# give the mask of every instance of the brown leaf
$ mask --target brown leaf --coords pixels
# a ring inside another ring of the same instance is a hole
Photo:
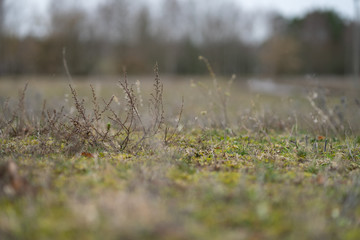
[[[86,152],[82,152],[81,155],[82,156],[89,158],[94,158],[94,155],[90,153]]]
[[[317,140],[322,141],[320,140],[325,140],[327,138],[324,136],[319,135],[321,136],[317,136]]]

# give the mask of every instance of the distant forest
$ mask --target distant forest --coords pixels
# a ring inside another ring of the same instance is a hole
[[[275,13],[260,12],[259,15],[245,12],[235,4],[229,3],[222,4],[217,1],[187,1],[165,0],[159,9],[153,9],[147,5],[128,0],[113,0],[105,1],[94,10],[89,11],[82,7],[66,4],[62,1],[52,1],[49,10],[49,20],[47,24],[46,33],[40,36],[29,34],[23,36],[16,34],[5,24],[6,18],[4,0],[0,0],[0,75],[41,74],[60,74],[64,72],[63,61],[64,55],[72,75],[106,74],[120,74],[125,66],[130,74],[150,74],[155,61],[159,63],[162,73],[188,75],[204,74],[208,69],[197,59],[200,55],[208,58],[216,72],[223,75],[239,74],[243,76],[253,74],[266,76],[307,74],[328,75],[346,75],[352,72],[354,22],[343,18],[333,11],[327,10],[314,10],[301,17],[287,18]],[[259,20],[264,27],[265,37],[259,40],[255,37]]]

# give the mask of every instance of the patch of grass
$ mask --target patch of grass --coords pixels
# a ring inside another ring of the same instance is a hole
[[[192,96],[184,96],[185,103],[165,105],[163,88],[156,72],[156,80],[150,88],[150,109],[136,99],[144,99],[129,82],[120,82],[122,94],[103,102],[95,87],[90,88],[90,96],[86,101],[73,86],[70,90],[75,106],[54,111],[45,108],[36,115],[31,115],[24,107],[26,96],[23,90],[17,104],[4,106],[4,114],[0,116],[0,166],[5,166],[0,173],[0,239],[273,239],[359,239],[360,201],[359,187],[360,164],[359,138],[355,129],[344,137],[339,131],[343,128],[331,116],[329,110],[316,112],[323,117],[326,113],[333,127],[328,127],[328,135],[319,133],[327,128],[323,123],[310,131],[306,128],[296,131],[292,121],[263,112],[261,104],[269,104],[269,99],[255,103],[236,118],[230,118],[238,113],[222,109],[232,104],[227,95],[218,88],[216,94],[219,102],[210,114],[221,113],[220,117],[207,123],[196,121],[200,101],[186,102]],[[30,190],[26,191],[16,185],[20,178]],[[9,162],[17,167],[16,173],[6,166]],[[297,113],[306,117],[310,110]],[[285,109],[283,115],[292,113]],[[279,106],[279,102],[273,101],[274,105]]]
[[[94,152],[93,158],[77,155],[69,157],[59,152],[48,157],[37,158],[24,154],[10,156],[18,165],[22,175],[27,177],[28,181],[41,189],[36,197],[26,196],[10,200],[5,196],[1,197],[0,219],[2,236],[18,238],[96,238],[103,237],[112,238],[123,237],[153,239],[151,238],[166,239],[220,238],[237,233],[247,238],[258,237],[269,239],[288,238],[296,239],[321,237],[330,238],[353,239],[357,234],[357,224],[360,214],[358,195],[352,192],[357,184],[360,168],[358,157],[351,161],[345,171],[340,166],[322,163],[323,159],[322,155],[308,153],[304,162],[297,161],[300,152],[279,151],[277,145],[266,146],[266,142],[253,140],[253,144],[260,147],[248,147],[247,154],[243,155],[235,151],[228,151],[247,138],[228,137],[219,141],[213,139],[202,142],[204,150],[190,156],[185,150],[193,146],[191,139],[197,139],[208,136],[212,132],[183,132],[182,143],[169,149],[145,150],[138,156],[132,155]],[[40,144],[29,137],[32,141],[8,139],[9,144],[13,144],[20,149],[28,144],[33,145]],[[347,150],[342,141],[338,141],[334,147],[346,155]],[[270,136],[278,142],[282,142],[281,138]]]

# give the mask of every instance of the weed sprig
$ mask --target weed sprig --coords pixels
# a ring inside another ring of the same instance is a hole
[[[151,145],[151,141],[158,139],[162,144],[167,145],[171,143],[175,139],[183,109],[183,100],[181,107],[178,120],[175,127],[171,127],[169,122],[165,116],[163,101],[163,93],[164,89],[160,79],[159,70],[157,63],[154,68],[155,78],[152,92],[148,104],[149,117],[139,111],[139,98],[136,93],[134,85],[129,83],[126,72],[124,72],[123,80],[119,80],[119,86],[126,102],[120,108],[116,108],[113,104],[115,98],[114,94],[109,100],[99,99],[95,91],[94,87],[90,84],[91,95],[90,108],[88,102],[83,98],[80,97],[75,87],[69,83],[69,87],[73,101],[74,112],[66,112],[65,107],[61,107],[60,110],[52,109],[47,109],[45,100],[42,107],[41,116],[37,122],[34,118],[31,122],[25,107],[25,95],[28,84],[26,84],[23,90],[19,95],[19,101],[16,109],[12,110],[7,101],[2,105],[4,114],[0,116],[0,128],[2,136],[17,137],[33,135],[39,136],[40,141],[47,141],[45,136],[57,139],[62,145],[64,150],[71,154],[82,151],[88,151],[99,149],[118,152],[128,151],[133,152],[140,148],[146,147]]]

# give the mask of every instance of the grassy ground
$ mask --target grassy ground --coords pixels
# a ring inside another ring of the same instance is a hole
[[[76,98],[63,82],[47,83],[31,80],[21,108],[21,101],[9,101],[8,108],[3,108],[0,147],[0,239],[360,239],[360,155],[357,119],[359,109],[349,96],[346,101],[346,109],[343,105],[342,95],[327,94],[313,89],[292,95],[276,95],[251,93],[244,84],[235,82],[230,87],[227,83],[186,79],[178,82],[164,82],[163,103],[164,119],[155,132],[157,114],[148,114],[148,99],[153,99],[156,89],[151,96],[152,82],[142,82],[138,88],[134,87],[138,109],[144,123],[132,129],[129,143],[121,148],[126,131],[115,134],[121,127],[108,108],[98,123],[81,119],[81,107],[76,107],[76,99],[85,98],[86,119],[95,114],[89,82],[75,82]],[[117,97],[112,104],[114,110],[125,115],[129,112],[128,100],[111,80],[101,84],[95,80],[91,83],[102,108],[107,105],[99,100],[102,95],[106,102],[114,93]],[[64,112],[54,124],[57,128],[49,127],[49,120],[53,117],[51,108],[59,110],[59,106],[65,106]],[[5,80],[0,97],[12,96],[15,88]],[[42,98],[48,99],[47,105],[50,110],[41,118]],[[181,96],[185,97],[180,123],[177,122],[181,107]],[[17,171],[8,166],[6,162],[16,163]],[[146,128],[146,138],[140,142],[144,133],[142,127]],[[165,142],[166,130],[172,137]],[[22,88],[24,83],[18,82],[16,86]],[[108,130],[110,134],[101,139]]]

